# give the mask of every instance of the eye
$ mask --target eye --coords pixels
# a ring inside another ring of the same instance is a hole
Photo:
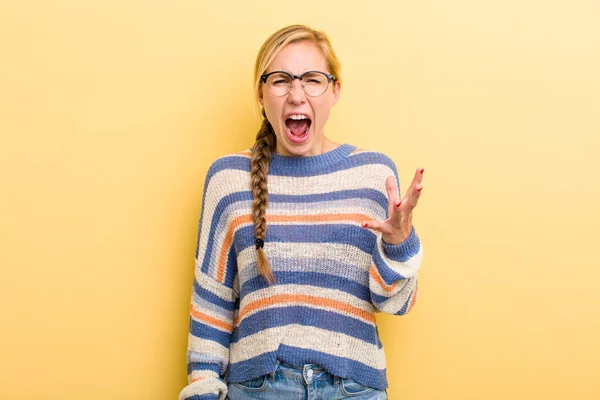
[[[326,80],[324,76],[323,75],[319,73],[314,72],[308,74],[304,76],[303,80],[306,84],[315,85],[319,85],[323,84]]]

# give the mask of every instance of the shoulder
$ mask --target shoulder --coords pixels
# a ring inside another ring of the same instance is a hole
[[[218,197],[222,197],[232,193],[247,190],[250,179],[250,161],[251,153],[249,149],[221,156],[214,160],[210,165],[207,171],[204,186],[204,190],[214,196]]]
[[[398,171],[395,164],[391,157],[382,152],[358,147],[357,147],[349,154],[348,159],[353,166],[364,166],[376,169],[391,170],[395,172]]]
[[[241,151],[221,156],[212,162],[207,171],[207,180],[223,171],[231,170],[234,171],[241,171],[250,172],[250,165],[251,151],[247,149]]]

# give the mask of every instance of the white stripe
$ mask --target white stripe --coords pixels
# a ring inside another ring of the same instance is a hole
[[[330,259],[342,264],[347,264],[350,260],[356,265],[362,267],[367,271],[370,269],[371,254],[364,252],[356,247],[345,244],[331,243],[324,243],[317,245],[313,243],[295,243],[273,242],[266,242],[264,248],[268,257],[279,258],[289,258],[292,254],[294,259]],[[257,257],[257,253],[255,247],[247,247],[238,254],[238,267],[241,268],[251,263],[256,263]]]
[[[229,349],[214,341],[201,338],[195,336],[190,332],[188,335],[188,349],[195,355],[195,359],[191,359],[190,362],[207,362],[218,359],[226,362],[229,355]]]
[[[280,215],[291,216],[331,214],[362,214],[371,218],[384,218],[386,211],[376,202],[370,199],[356,198],[333,200],[318,202],[274,202],[270,201],[267,210],[267,215]],[[222,215],[227,217],[231,221],[240,216],[251,214],[252,204],[252,200],[245,200],[233,203],[227,206]],[[224,221],[220,221],[219,227],[226,225]]]
[[[313,272],[332,275],[336,275],[355,282],[362,285],[366,286],[369,278],[367,262],[360,266],[346,263],[338,263],[334,260],[311,258],[307,257],[303,258],[298,257],[288,258],[278,258],[268,254],[270,264],[273,270],[279,272],[299,272],[306,273]],[[241,282],[246,282],[258,276],[259,272],[256,262],[251,262],[244,266],[239,270]]]
[[[195,273],[195,278],[199,285],[201,289],[209,291],[218,297],[224,300],[229,301],[233,301],[233,290],[224,285],[217,281],[213,278],[201,272],[200,266],[196,264]]]
[[[189,384],[189,385],[183,388],[178,397],[179,400],[185,400],[196,395],[216,394],[220,396],[219,399],[224,399],[227,392],[227,386],[222,380],[215,378],[210,378],[208,379],[200,380]],[[191,374],[188,379],[191,381]]]
[[[423,247],[419,245],[419,249],[416,255],[403,262],[393,260],[387,257],[384,250],[383,246],[382,235],[378,235],[377,240],[377,247],[379,251],[381,257],[386,264],[392,269],[397,272],[404,277],[408,278],[416,276],[419,269],[421,265],[423,258]]]
[[[262,354],[275,351],[279,346],[281,338],[281,335],[285,333],[286,327],[276,327],[262,330],[252,335],[243,338],[236,342],[232,342],[230,345],[230,362],[234,363],[246,360]]]
[[[281,327],[267,329],[242,339],[238,342],[231,345],[231,363],[237,363],[255,357],[267,352],[275,351],[280,343],[285,345],[322,352],[333,356],[346,358],[360,362],[376,369],[382,370],[386,367],[384,350],[376,345],[367,343],[361,340],[339,332],[335,332],[314,327],[294,324]]]

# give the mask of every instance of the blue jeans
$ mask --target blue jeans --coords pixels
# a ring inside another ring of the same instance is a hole
[[[375,389],[358,383],[353,380],[332,375],[317,364],[306,364],[302,366],[293,366],[278,360],[274,372],[264,376],[239,383],[228,382],[228,400],[244,400],[251,399],[274,400],[335,400],[342,399],[365,400],[387,400],[387,391]]]

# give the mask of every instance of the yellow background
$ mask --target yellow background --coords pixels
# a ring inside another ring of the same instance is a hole
[[[0,399],[138,399],[151,400],[174,399],[186,382],[185,357],[196,232],[206,169],[216,157],[251,147],[259,123],[253,109],[252,68],[259,46],[274,30],[292,23],[304,23],[327,32],[341,60],[344,82],[340,102],[335,106],[325,133],[333,140],[387,153],[397,162],[404,194],[416,167],[425,167],[424,191],[414,219],[425,248],[418,303],[407,317],[378,316],[387,356],[390,399],[600,399],[600,294],[599,286],[600,188],[600,4],[597,0],[549,1],[481,1],[477,0],[376,2],[318,1],[289,2],[257,1],[248,2],[79,0],[33,1],[3,0],[0,6],[0,267]]]

